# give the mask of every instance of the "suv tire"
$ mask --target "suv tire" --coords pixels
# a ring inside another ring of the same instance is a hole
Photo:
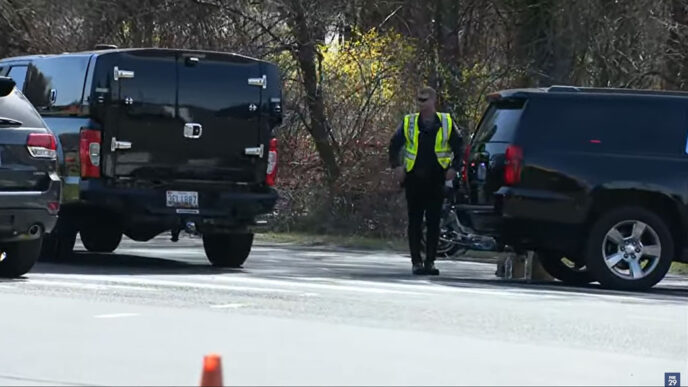
[[[39,259],[43,261],[54,262],[62,261],[71,257],[73,253],[74,248],[78,231],[72,224],[65,221],[58,220],[58,222],[52,233],[44,235]]]
[[[595,281],[595,279],[587,269],[587,267],[578,268],[576,267],[572,267],[562,260],[566,258],[564,254],[559,252],[546,250],[547,251],[537,251],[538,257],[543,268],[548,274],[566,284],[579,285],[587,284]]]
[[[586,252],[586,263],[591,273],[604,287],[619,290],[647,290],[662,280],[670,268],[675,251],[673,238],[665,221],[655,213],[639,207],[623,207],[606,212],[594,223],[587,241]]]
[[[5,259],[0,262],[0,277],[11,278],[19,277],[29,272],[39,258],[41,250],[42,239],[28,241],[14,242],[7,243],[0,245],[0,252],[6,254]]]
[[[80,230],[81,241],[86,249],[91,252],[98,253],[110,253],[116,250],[120,243],[123,235],[121,229],[115,226],[108,225],[106,226],[92,224]]]
[[[203,234],[203,242],[206,255],[213,266],[219,267],[240,268],[249,256],[252,247],[254,235],[253,233],[247,233],[245,234]]]

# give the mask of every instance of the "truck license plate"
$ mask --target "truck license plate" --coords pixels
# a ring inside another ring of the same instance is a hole
[[[166,196],[167,207],[184,208],[198,208],[198,193],[189,191],[167,191]]]

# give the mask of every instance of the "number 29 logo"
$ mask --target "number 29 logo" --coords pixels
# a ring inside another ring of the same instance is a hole
[[[665,387],[680,387],[680,373],[665,373]]]

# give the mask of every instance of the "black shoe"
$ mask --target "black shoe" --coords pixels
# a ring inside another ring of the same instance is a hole
[[[424,265],[424,267],[426,274],[436,276],[440,274],[440,271],[435,267],[434,262],[435,261],[426,261]]]
[[[412,271],[413,275],[422,275],[426,274],[425,268],[424,267],[422,263],[413,263],[412,267]]]

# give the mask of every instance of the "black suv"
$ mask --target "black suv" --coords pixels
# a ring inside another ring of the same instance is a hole
[[[206,255],[214,265],[239,268],[250,253],[254,232],[267,226],[265,215],[272,212],[278,196],[274,188],[277,164],[277,144],[272,131],[281,121],[281,80],[276,66],[268,62],[229,53],[172,49],[120,49],[112,48],[86,52],[6,58],[0,61],[0,74],[14,78],[58,139],[58,159],[65,192],[57,226],[44,245],[44,257],[59,258],[71,253],[78,232],[85,247],[92,252],[110,252],[117,249],[123,234],[136,241],[146,241],[170,230],[175,241],[181,231],[202,234]]]
[[[687,262],[688,210],[688,93],[641,90],[585,88],[555,86],[544,89],[503,90],[488,97],[490,103],[467,150],[465,179],[470,192],[470,205],[462,206],[462,213],[476,231],[496,237],[501,243],[522,251],[536,251],[547,271],[564,282],[583,283],[599,281],[603,286],[618,289],[637,290],[651,288],[664,277],[673,261]]]
[[[15,87],[15,81],[6,77],[0,77],[0,277],[18,277],[28,272],[39,257],[43,235],[52,231],[56,223],[60,203],[61,183],[57,174],[56,147],[55,138],[31,104]]]

